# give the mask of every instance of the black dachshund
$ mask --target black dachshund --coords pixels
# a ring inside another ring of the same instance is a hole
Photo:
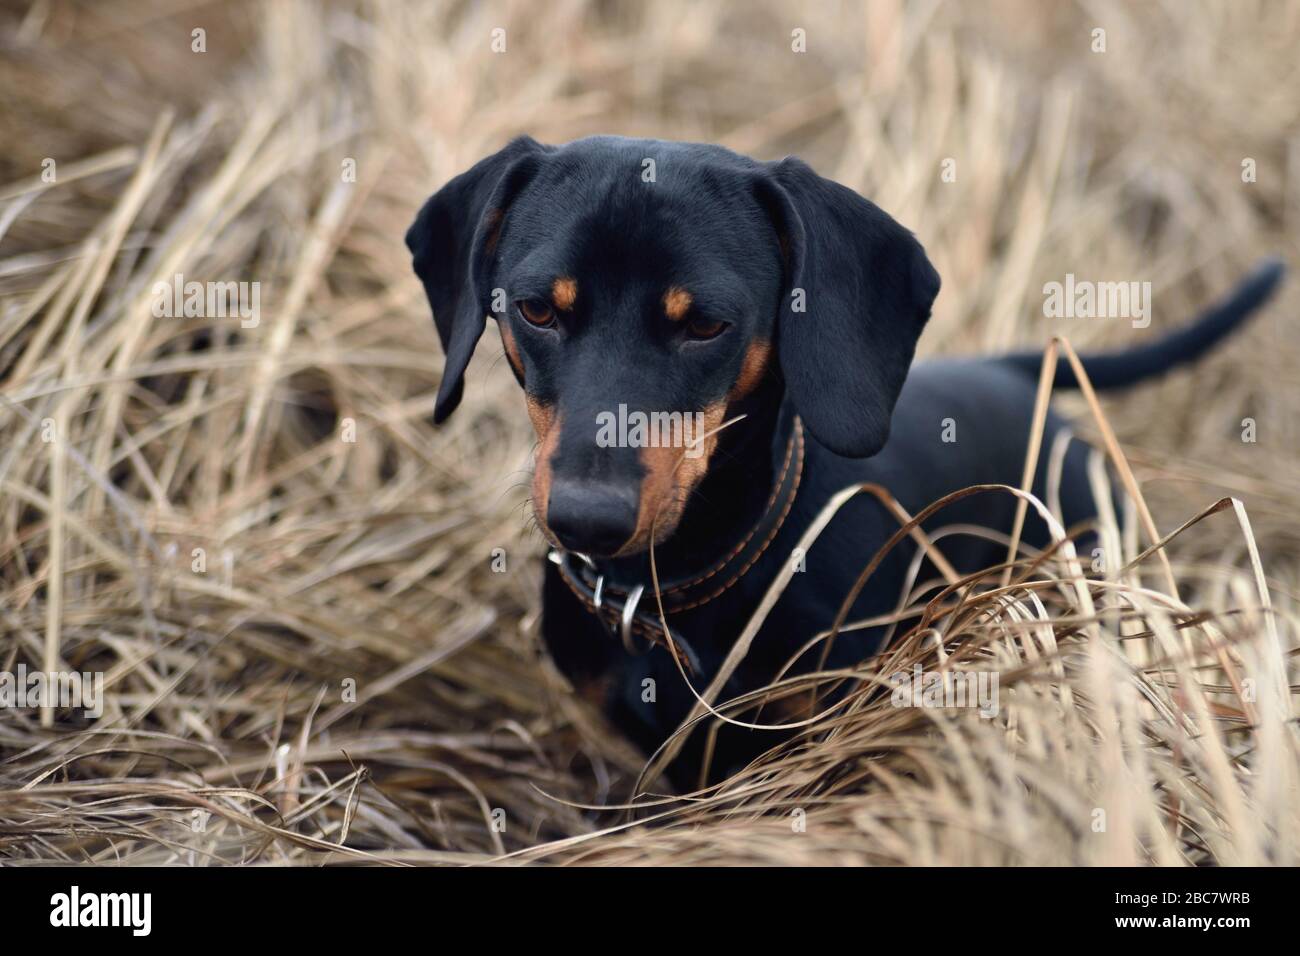
[[[846,503],[805,555],[795,545],[830,499],[844,487],[869,481],[888,490],[911,515],[957,489],[984,484],[1020,485],[1031,428],[1039,354],[911,363],[941,281],[915,237],[872,203],[794,159],[763,164],[716,146],[601,136],[553,148],[522,137],[449,182],[425,204],[406,236],[446,354],[434,419],[442,422],[461,401],[464,373],[489,316],[494,318],[539,439],[531,499],[539,527],[555,547],[545,573],[543,633],[559,668],[647,751],[659,747],[696,705],[677,663],[701,690],[712,678],[784,565],[798,568],[718,700],[764,687],[797,656],[791,675],[820,666],[852,667],[879,649],[882,629],[846,631],[827,657],[799,649],[831,623],[862,567],[900,526],[880,499],[864,493]],[[1268,298],[1283,269],[1270,262],[1194,324],[1130,351],[1082,358],[1095,388],[1119,388],[1160,374],[1205,352]],[[669,769],[679,787],[734,770],[776,741],[772,733],[727,727],[708,748],[698,728]],[[851,609],[854,620],[888,614],[896,608],[916,546],[910,539],[889,553]],[[1056,491],[1066,528],[1087,525],[1097,514],[1087,473],[1088,446],[1070,439]],[[1010,533],[1017,506],[1011,494],[981,493],[957,500],[922,526],[968,524]],[[974,534],[943,539],[942,554],[959,574],[1005,562],[1008,547]],[[1066,423],[1049,413],[1033,492],[1045,501],[1048,449]],[[1048,526],[1031,508],[1021,540],[1037,548],[1049,544]],[[653,544],[663,616],[651,582],[649,552]],[[1063,362],[1055,386],[1077,384]]]

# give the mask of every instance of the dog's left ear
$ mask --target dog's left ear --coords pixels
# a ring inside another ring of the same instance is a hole
[[[786,264],[787,281],[777,323],[778,355],[788,394],[813,438],[838,455],[859,458],[877,454],[888,438],[892,413],[941,282],[916,237],[876,206],[844,186],[821,177],[801,161],[791,158],[769,166],[758,182],[758,195],[775,222]]]
[[[534,174],[540,157],[548,149],[527,137],[520,137],[447,183],[425,203],[404,238],[413,255],[413,267],[424,286],[445,355],[445,364],[433,415],[435,423],[441,423],[459,405],[463,392],[463,375],[481,335],[490,309],[490,264],[509,203]]]

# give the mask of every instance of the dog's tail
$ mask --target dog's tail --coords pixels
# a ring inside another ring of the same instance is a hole
[[[1191,323],[1151,343],[1126,350],[1081,355],[1080,359],[1093,387],[1099,390],[1122,388],[1162,374],[1176,367],[1194,361],[1234,330],[1267,301],[1278,285],[1285,270],[1280,259],[1268,259],[1238,285],[1227,297],[1211,307]],[[1037,376],[1042,365],[1042,352],[1011,353],[1001,360],[1030,375]],[[1072,368],[1063,356],[1057,366],[1053,386],[1057,388],[1077,388],[1079,383]]]

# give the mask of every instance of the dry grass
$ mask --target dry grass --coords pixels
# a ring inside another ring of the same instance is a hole
[[[598,131],[717,141],[766,158],[793,152],[874,198],[920,234],[946,281],[925,350],[984,351],[1066,335],[1077,348],[1133,340],[1127,323],[1053,323],[1041,317],[1041,284],[1065,276],[1153,281],[1157,330],[1185,319],[1265,252],[1296,260],[1300,197],[1300,100],[1296,100],[1300,5],[1275,3],[1131,5],[818,4],[612,3],[138,3],[12,3],[0,16],[0,140],[0,558],[0,666],[105,672],[106,713],[94,724],[67,710],[0,712],[0,853],[7,862],[231,863],[550,861],[622,863],[1300,863],[1300,763],[1294,719],[1300,441],[1296,282],[1251,330],[1197,370],[1103,406],[1163,537],[1192,522],[1158,551],[1149,527],[1107,528],[1108,549],[1125,557],[1100,574],[1071,563],[1070,546],[958,587],[901,595],[897,646],[858,672],[849,700],[740,777],[692,801],[639,799],[635,813],[589,807],[628,804],[643,762],[572,699],[541,653],[536,631],[542,541],[526,530],[521,486],[532,444],[518,392],[490,336],[479,353],[461,411],[439,431],[427,422],[438,380],[438,344],[400,238],[418,203],[437,185],[519,131],[555,142]],[[1000,715],[891,706],[884,676],[913,665],[998,672]],[[153,318],[151,287],[180,271],[187,279],[260,281],[263,319],[255,330],[228,319]],[[1081,432],[1103,439],[1094,411],[1076,399]],[[789,53],[792,28],[808,30],[808,54]],[[1107,53],[1089,52],[1091,27],[1107,28]],[[488,50],[496,26],[508,27],[506,54]],[[192,28],[206,28],[208,53],[190,52]],[[1258,443],[1240,441],[1242,418],[1258,421]],[[495,547],[507,551],[508,573],[487,570]],[[1258,183],[1241,182],[1242,158],[1258,161]],[[939,180],[944,158],[956,158],[957,182]],[[45,157],[58,163],[55,183],[39,179]]]

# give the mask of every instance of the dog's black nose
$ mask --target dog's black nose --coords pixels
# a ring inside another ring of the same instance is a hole
[[[608,485],[556,480],[551,486],[546,513],[546,523],[564,548],[584,554],[603,556],[611,556],[630,540],[636,530],[638,503],[633,495]]]

